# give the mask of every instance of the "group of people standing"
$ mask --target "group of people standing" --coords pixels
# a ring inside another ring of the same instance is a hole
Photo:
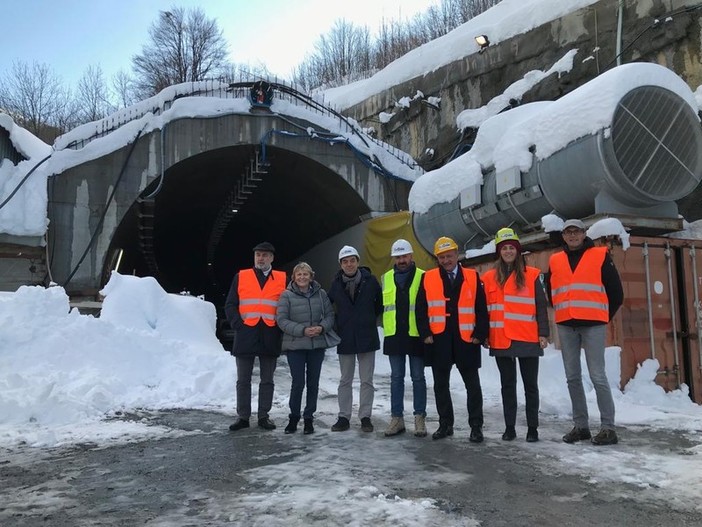
[[[286,353],[292,379],[289,400],[290,415],[284,433],[295,433],[302,418],[304,434],[313,433],[321,369],[326,349],[336,346],[339,358],[338,417],[331,430],[335,432],[349,430],[353,403],[352,387],[357,362],[360,384],[358,415],[362,431],[373,432],[371,417],[374,395],[375,352],[381,346],[376,323],[381,314],[384,333],[383,352],[388,355],[391,369],[391,420],[383,435],[394,436],[405,432],[404,403],[406,367],[409,362],[413,398],[414,436],[427,436],[425,367],[431,367],[439,425],[432,437],[439,440],[454,434],[454,411],[450,388],[450,375],[455,364],[466,388],[470,442],[483,442],[483,399],[479,373],[483,345],[494,355],[500,374],[505,429],[501,439],[508,441],[516,439],[517,361],[524,386],[528,442],[538,441],[539,390],[538,385],[539,358],[548,344],[549,332],[547,305],[552,302],[572,407],[574,428],[562,437],[568,443],[589,439],[596,444],[615,444],[618,440],[614,424],[614,405],[604,364],[605,328],[623,302],[621,281],[606,248],[594,247],[581,220],[566,220],[562,232],[563,250],[551,256],[547,273],[526,265],[518,235],[509,227],[499,230],[495,239],[497,257],[494,267],[481,275],[459,264],[459,246],[449,237],[439,237],[433,248],[439,267],[424,271],[415,265],[411,243],[401,238],[393,243],[390,252],[394,266],[378,280],[361,264],[357,249],[345,245],[338,254],[339,269],[327,293],[314,278],[314,270],[304,261],[295,266],[289,284],[284,273],[271,269],[276,249],[266,241],[254,247],[254,268],[240,271],[233,280],[225,306],[226,317],[236,334],[232,351],[237,360],[237,421],[229,427],[233,431],[251,426],[251,375],[255,356],[260,358],[258,426],[269,431],[276,428],[269,415],[274,390],[273,377],[279,352]],[[588,412],[582,380],[581,347],[584,353],[601,415],[601,431],[593,437],[590,432]],[[301,408],[306,387],[305,408]]]

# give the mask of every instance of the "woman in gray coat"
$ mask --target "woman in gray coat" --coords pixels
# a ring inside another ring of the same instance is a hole
[[[278,325],[283,332],[282,349],[287,355],[292,381],[289,402],[290,411],[289,422],[285,429],[286,434],[295,432],[301,416],[300,411],[303,391],[307,385],[306,404],[302,416],[304,420],[304,434],[314,433],[313,418],[317,405],[320,374],[326,348],[336,345],[339,339],[333,330],[334,320],[334,313],[327,294],[314,279],[314,272],[307,263],[301,262],[293,268],[292,279],[287,288],[281,295],[278,304],[276,319]]]

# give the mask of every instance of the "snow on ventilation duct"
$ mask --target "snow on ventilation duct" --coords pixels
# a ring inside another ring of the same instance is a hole
[[[676,219],[678,211],[675,201],[691,193],[702,179],[702,131],[693,92],[675,73],[659,65],[638,63],[613,69],[554,102],[528,105],[494,116],[481,126],[473,150],[439,169],[425,174],[413,186],[410,199],[415,235],[428,250],[439,236],[449,236],[462,242],[466,248],[482,246],[498,230],[507,225],[535,228],[543,215],[554,212],[562,217],[577,218],[604,213]]]

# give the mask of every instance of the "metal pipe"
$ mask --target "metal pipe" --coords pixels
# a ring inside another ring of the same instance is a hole
[[[674,361],[674,368],[676,376],[676,387],[677,389],[680,385],[679,351],[677,339],[678,339],[677,323],[676,308],[676,304],[674,300],[674,295],[672,271],[672,256],[669,242],[666,242],[666,248],[664,252],[667,261],[668,283],[670,294],[671,318],[673,329]]]
[[[695,322],[698,346],[699,359],[698,364],[699,368],[702,369],[702,323],[700,315],[700,306],[698,280],[698,276],[696,262],[696,255],[695,246],[693,243],[690,249],[690,255],[692,263],[693,285],[695,316]]]
[[[650,287],[650,268],[648,242],[644,242],[643,251],[646,285],[647,312],[648,314],[649,338],[650,344],[650,354],[652,359],[655,359],[655,341],[654,337],[653,314],[652,297]]]
[[[619,0],[618,13],[617,29],[616,44],[616,56],[617,66],[621,65],[622,42],[623,34],[623,14],[624,0]]]

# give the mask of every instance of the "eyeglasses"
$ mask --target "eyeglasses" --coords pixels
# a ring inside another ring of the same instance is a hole
[[[563,230],[563,234],[572,236],[573,235],[578,235],[583,233],[585,232],[581,229],[568,229],[564,231]]]

